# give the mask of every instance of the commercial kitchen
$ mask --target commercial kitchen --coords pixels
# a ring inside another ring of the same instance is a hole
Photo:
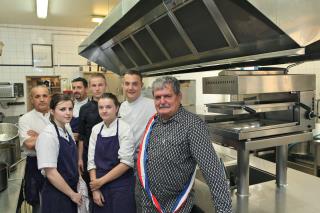
[[[25,169],[25,156],[21,149],[17,124],[19,117],[32,109],[29,98],[31,87],[44,83],[52,93],[63,93],[72,94],[71,81],[79,76],[88,79],[93,73],[102,73],[106,78],[109,91],[116,95],[120,101],[125,100],[121,85],[121,76],[129,70],[137,70],[144,76],[143,95],[152,99],[151,84],[157,77],[167,75],[176,77],[180,82],[182,94],[182,105],[188,110],[198,115],[207,123],[212,139],[212,144],[221,159],[230,188],[233,212],[249,213],[319,213],[320,173],[320,33],[320,2],[316,0],[303,1],[295,0],[111,0],[86,1],[82,0],[48,0],[46,14],[40,18],[36,14],[39,0],[2,0],[0,10],[0,180],[0,212],[32,212],[31,207],[23,201],[22,187]],[[199,169],[193,187],[194,201],[200,212],[211,213],[215,212],[209,189]],[[101,19],[99,23],[90,22],[95,18]]]

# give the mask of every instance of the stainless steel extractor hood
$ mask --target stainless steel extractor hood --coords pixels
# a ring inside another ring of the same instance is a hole
[[[130,69],[138,70],[145,75],[169,73],[220,68],[221,66],[232,67],[240,65],[258,65],[275,64],[316,59],[320,58],[320,0],[310,0],[306,1],[296,0],[129,0],[122,0],[107,18],[92,33],[79,47],[79,54],[116,73],[121,74]]]

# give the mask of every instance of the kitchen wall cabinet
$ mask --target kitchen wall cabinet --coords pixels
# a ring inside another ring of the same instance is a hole
[[[29,97],[27,99],[27,111],[29,111],[33,108],[31,103],[30,101],[31,89],[35,86],[40,85],[44,85],[48,87],[50,91],[51,94],[60,93],[61,93],[61,81],[60,76],[26,76],[26,90]]]

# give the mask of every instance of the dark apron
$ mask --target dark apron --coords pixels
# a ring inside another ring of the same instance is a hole
[[[26,162],[25,175],[24,180],[25,178],[24,192],[25,190],[25,201],[27,201],[30,205],[34,206],[40,204],[39,192],[40,194],[45,179],[38,168],[37,163],[37,158],[36,156],[32,157],[31,156],[27,156]]]
[[[78,127],[79,125],[79,120],[80,122],[79,117],[72,117],[71,122],[70,120],[70,125],[73,133],[79,133]]]
[[[56,126],[55,127],[58,136],[60,148],[59,149],[58,159],[57,166],[57,170],[69,186],[75,191],[77,191],[77,185],[79,178],[79,174],[77,168],[77,153],[76,144],[72,138],[68,133],[69,141],[64,138],[60,136],[59,132]],[[52,185],[46,177],[42,190],[41,195],[41,213],[77,213],[77,204],[72,201],[69,197],[59,190]]]
[[[94,204],[93,209],[93,213],[134,213],[136,212],[134,196],[134,182],[133,169],[130,169],[118,178],[111,182],[104,185],[100,188],[105,200],[103,208],[98,206],[99,205]],[[117,131],[115,136],[107,137],[102,137],[101,132],[103,128],[103,124],[97,137],[95,151],[94,160],[96,167],[96,173],[97,179],[105,175],[121,162],[118,160],[119,143],[118,134],[119,122],[117,119]]]

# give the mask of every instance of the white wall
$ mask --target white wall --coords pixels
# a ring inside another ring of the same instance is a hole
[[[74,28],[30,26],[22,25],[0,25],[0,41],[4,41],[4,45],[2,56],[0,56],[0,82],[24,83],[25,89],[25,95],[23,98],[19,98],[18,101],[24,101],[26,105],[11,106],[7,109],[5,109],[0,106],[0,111],[4,112],[6,116],[18,115],[25,113],[27,108],[26,103],[26,99],[29,94],[26,94],[26,76],[59,75],[63,78],[71,80],[82,75],[79,71],[79,65],[86,65],[86,59],[78,55],[78,46],[84,38],[88,36],[93,29]],[[32,67],[32,44],[51,44],[53,49],[53,62],[54,66],[51,68],[36,68]]]

